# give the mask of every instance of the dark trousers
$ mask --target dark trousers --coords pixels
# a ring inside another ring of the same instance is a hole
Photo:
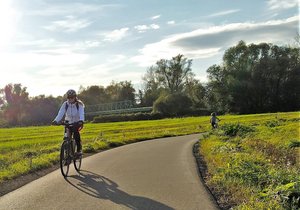
[[[212,129],[216,128],[217,125],[216,122],[211,122],[212,128]]]
[[[70,127],[70,133],[72,137],[72,134],[74,138],[77,146],[77,152],[80,152],[82,150],[81,139],[80,134],[78,130],[79,126],[72,126],[74,127]]]

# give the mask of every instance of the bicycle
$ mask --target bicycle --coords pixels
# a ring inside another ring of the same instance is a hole
[[[70,127],[77,126],[77,123],[73,123],[69,124],[68,122],[63,122],[59,124],[65,126],[65,128],[63,142],[61,146],[60,155],[60,166],[61,172],[64,177],[67,177],[69,171],[69,167],[72,161],[73,161],[75,170],[79,172],[81,167],[82,161],[82,155],[76,155],[75,152],[77,149],[77,145],[74,139],[71,135],[70,131]]]

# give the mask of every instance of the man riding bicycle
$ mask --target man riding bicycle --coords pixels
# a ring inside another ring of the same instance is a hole
[[[67,101],[64,102],[60,108],[60,109],[56,117],[53,121],[52,124],[57,125],[63,118],[65,115],[65,121],[69,123],[70,124],[74,124],[74,126],[70,127],[70,131],[74,138],[76,142],[77,146],[77,155],[82,155],[82,150],[81,139],[79,131],[83,128],[84,116],[84,105],[82,101],[77,98],[77,95],[75,91],[71,89],[66,92],[67,97]]]

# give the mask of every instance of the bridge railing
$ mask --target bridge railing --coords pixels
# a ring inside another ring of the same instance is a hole
[[[122,101],[109,103],[100,104],[92,105],[87,105],[85,108],[85,115],[90,117],[99,115],[116,114],[130,113],[141,112],[148,112],[152,111],[152,107],[134,107],[134,105],[133,101],[127,100],[126,101]]]
[[[85,115],[90,117],[93,116],[102,115],[119,114],[133,113],[142,112],[150,112],[152,111],[152,107],[141,107],[137,108],[123,109],[114,110],[104,111],[89,112],[86,112]]]
[[[128,101],[123,101],[108,103],[92,105],[87,105],[85,108],[86,112],[106,111],[114,110],[125,109],[133,108],[134,106],[134,105],[133,101],[127,100]]]

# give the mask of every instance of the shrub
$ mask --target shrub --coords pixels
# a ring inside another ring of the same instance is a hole
[[[266,169],[267,165],[265,164],[263,160],[258,160],[247,158],[250,155],[246,154],[245,153],[244,157],[237,159],[229,164],[230,166],[224,171],[226,179],[238,180],[242,183],[246,185],[257,186],[257,185],[262,186],[269,183],[268,182],[269,176],[267,172],[266,174]]]
[[[293,140],[289,143],[289,147],[292,148],[300,147],[300,141],[298,140]]]
[[[96,152],[95,148],[90,144],[87,144],[83,146],[83,151],[86,153],[92,153]]]
[[[224,134],[231,137],[238,136],[243,136],[248,133],[250,132],[254,132],[255,130],[255,128],[249,126],[243,125],[242,125],[239,123],[230,123],[228,124],[224,124],[221,128],[224,132]]]
[[[188,113],[191,109],[191,105],[192,105],[191,99],[187,96],[182,94],[183,93],[173,93],[175,94],[162,95],[155,101],[153,107],[153,111],[156,112],[161,113],[165,115],[174,116],[180,115]]]
[[[274,120],[270,121],[267,121],[265,124],[265,126],[272,128],[275,127],[282,125],[282,124],[283,123],[278,120]]]

